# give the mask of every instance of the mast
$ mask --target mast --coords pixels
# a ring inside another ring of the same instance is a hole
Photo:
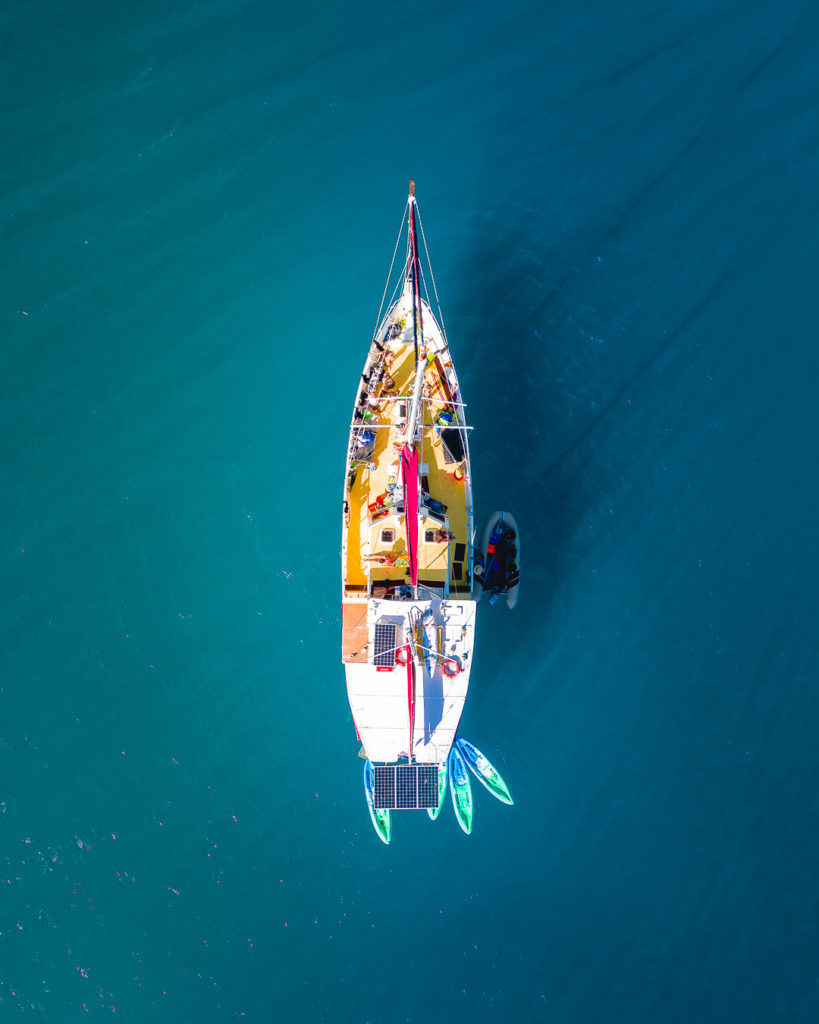
[[[410,270],[412,290],[413,332],[415,362],[417,367],[419,351],[418,346],[417,314],[416,299],[417,259],[417,246],[415,238],[415,181],[410,179],[408,201],[409,209],[408,242],[410,253]]]
[[[415,182],[410,180],[409,201],[410,206],[409,217],[409,235],[411,248],[413,289],[413,311],[417,316],[417,320],[414,324],[414,334],[416,345],[416,362],[418,358],[418,341],[423,345],[423,318],[420,297],[420,266],[418,252],[416,221]]]
[[[406,430],[406,440],[401,456],[404,498],[404,512],[407,536],[408,557],[414,597],[418,597],[418,563],[419,501],[419,461],[416,446],[417,421],[424,375],[425,358],[420,357],[423,344],[423,327],[420,294],[420,279],[415,212],[415,184],[411,179],[409,187],[409,238],[410,274],[412,290],[413,332],[415,359],[415,377],[412,398]]]
[[[420,358],[423,345],[423,318],[420,295],[420,271],[417,240],[415,208],[415,183],[411,179],[409,193],[409,231],[410,269],[412,290],[413,330],[415,361],[415,377],[412,401],[408,419],[407,432],[407,441],[414,446],[421,390],[423,383],[424,359]]]

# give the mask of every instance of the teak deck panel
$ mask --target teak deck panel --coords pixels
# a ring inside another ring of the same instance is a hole
[[[367,663],[368,659],[368,643],[367,604],[363,602],[342,602],[342,662]]]

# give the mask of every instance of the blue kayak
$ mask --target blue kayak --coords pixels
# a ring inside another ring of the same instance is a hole
[[[472,772],[495,797],[504,803],[513,804],[513,800],[505,783],[499,773],[480,750],[467,740],[457,739],[457,746],[464,760]]]
[[[459,824],[466,834],[470,834],[472,829],[473,809],[471,786],[464,759],[459,752],[456,745],[452,746],[448,759],[449,775],[453,804]]]

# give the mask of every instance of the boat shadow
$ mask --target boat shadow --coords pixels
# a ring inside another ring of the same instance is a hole
[[[550,257],[522,251],[516,242],[532,230],[522,225],[517,233],[496,233],[487,251],[475,244],[481,259],[469,257],[462,268],[464,324],[449,329],[474,432],[470,439],[478,537],[485,519],[496,509],[509,509],[519,522],[521,541],[521,595],[513,615],[502,606],[484,612],[482,601],[477,634],[478,686],[487,694],[496,680],[508,686],[508,672],[520,671],[521,664],[537,667],[537,649],[549,646],[550,624],[561,589],[586,554],[611,528],[604,499],[612,485],[613,464],[601,454],[632,391],[671,358],[694,323],[731,283],[736,271],[733,264],[718,271],[662,331],[641,324],[621,350],[622,359],[604,364],[591,334],[580,327],[599,308],[602,323],[609,329],[621,305],[582,269],[616,228],[610,225],[600,234],[579,235],[571,248],[581,259],[567,258],[549,274]],[[519,281],[526,269],[538,288]]]
[[[475,508],[476,540],[479,544],[484,524],[495,510],[508,509],[518,521],[521,541],[521,600],[512,614],[502,599],[490,610],[486,596],[480,603],[477,639],[478,688],[486,692],[522,646],[531,647],[546,631],[555,599],[572,566],[572,540],[589,499],[588,489],[594,476],[582,462],[573,438],[582,431],[575,420],[571,397],[559,383],[561,354],[566,350],[570,328],[560,309],[542,311],[541,323],[550,323],[549,336],[543,336],[533,321],[531,295],[517,284],[521,254],[510,237],[507,247],[495,240],[495,252],[464,268],[458,279],[478,283],[475,294],[463,292],[466,315],[448,330],[467,401]]]

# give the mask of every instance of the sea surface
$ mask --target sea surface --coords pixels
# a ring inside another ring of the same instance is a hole
[[[819,645],[817,232],[819,228],[819,11],[811,0],[440,3],[98,2],[4,4],[0,18],[2,276],[0,280],[0,542],[0,1021],[279,1022],[386,1024],[453,1022],[812,1022],[819,1020]],[[478,518],[509,508],[522,528],[523,573],[519,608],[480,606],[475,668],[461,730],[499,766],[516,800],[510,809],[476,786],[474,834],[462,835],[453,816],[397,815],[389,848],[379,843],[368,818],[340,657],[340,519],[347,424],[412,176],[469,417]]]

